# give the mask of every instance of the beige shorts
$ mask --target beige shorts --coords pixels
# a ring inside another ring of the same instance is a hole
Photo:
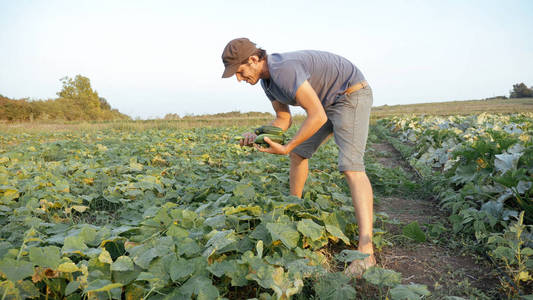
[[[372,89],[368,86],[348,95],[339,95],[335,103],[325,109],[328,120],[315,134],[301,144],[296,147],[292,152],[304,158],[311,158],[321,144],[333,133],[335,141],[339,148],[338,163],[339,171],[365,171],[363,158],[365,150],[368,133],[369,125],[370,112],[373,101]]]

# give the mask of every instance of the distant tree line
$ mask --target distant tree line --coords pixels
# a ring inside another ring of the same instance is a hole
[[[512,98],[533,98],[533,86],[529,88],[523,83],[518,83],[513,85],[513,89],[508,93],[510,93],[509,97],[505,96],[505,95],[486,98],[482,99],[485,100],[502,100]]]
[[[518,83],[520,84],[515,84],[514,83],[513,88],[510,92],[510,98],[528,98],[533,97],[533,86],[529,88],[523,83]]]
[[[218,113],[214,114],[192,115],[186,115],[182,117],[175,113],[169,113],[164,116],[164,120],[179,120],[181,119],[185,120],[190,119],[213,118],[267,118],[272,117],[272,114],[265,112],[247,112],[243,113],[239,111],[231,111],[233,112]]]
[[[40,100],[36,100],[22,99],[16,100],[0,95],[0,120],[17,121],[50,120],[105,120],[130,119],[130,117],[121,113],[116,109],[112,109],[110,105],[105,98],[99,96],[97,92],[91,88],[90,82],[89,78],[79,75],[74,78],[65,77],[60,79],[63,85],[61,91],[56,94],[60,97],[56,99]]]

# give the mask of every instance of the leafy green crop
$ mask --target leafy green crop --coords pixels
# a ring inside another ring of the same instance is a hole
[[[518,287],[523,280],[529,284],[533,281],[525,269],[525,261],[513,257],[520,254],[521,242],[529,245],[533,237],[527,230],[513,240],[503,239],[501,235],[510,235],[509,231],[517,231],[517,225],[508,225],[515,219],[526,224],[533,224],[533,114],[529,113],[507,115],[489,114],[484,113],[479,115],[439,117],[431,116],[404,116],[379,120],[379,127],[388,129],[388,134],[403,143],[401,147],[407,147],[413,151],[402,151],[408,158],[411,166],[435,182],[432,190],[444,208],[450,211],[449,219],[453,232],[475,236],[478,245],[482,245],[482,251],[492,250],[491,254],[504,264]],[[403,230],[404,235],[422,242],[426,237],[417,224],[409,224]],[[530,248],[525,247],[526,259]],[[500,245],[495,249],[491,249],[494,243]],[[500,233],[505,230],[505,234]]]
[[[315,285],[306,291],[327,299],[355,298],[355,290],[349,283],[350,279],[339,273],[329,273],[329,262],[324,250],[328,244],[336,244],[340,247],[353,247],[357,229],[353,208],[336,161],[337,150],[332,143],[325,144],[311,162],[311,173],[302,199],[288,195],[288,157],[268,155],[249,148],[241,148],[231,139],[244,128],[200,128],[192,130],[151,129],[144,131],[116,130],[112,129],[96,132],[53,132],[46,134],[14,134],[1,136],[0,165],[0,298],[11,299],[46,297],[50,299],[201,299],[266,297],[285,299],[303,292],[305,285]],[[359,258],[346,250],[337,257],[342,262]]]
[[[380,124],[390,129],[404,142],[416,142],[415,151],[410,158],[413,166],[426,165],[443,171],[449,182],[449,189],[439,190],[443,204],[457,212],[458,202],[471,202],[468,206],[480,211],[480,220],[493,226],[497,225],[492,219],[506,221],[511,217],[516,217],[519,211],[525,211],[525,220],[529,223],[533,222],[533,205],[530,200],[533,193],[533,132],[533,115],[532,114],[498,115],[483,114],[475,116],[425,117],[397,117],[381,120]],[[474,219],[467,220],[463,217],[457,225],[460,230],[475,230]],[[450,190],[454,193],[459,193],[461,197],[446,197]]]

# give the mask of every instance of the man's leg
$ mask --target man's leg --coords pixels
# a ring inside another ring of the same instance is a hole
[[[290,158],[290,194],[301,198],[302,196],[304,186],[308,176],[308,158],[312,156],[321,144],[327,140],[332,133],[332,123],[328,120],[315,134],[298,146],[289,154]]]
[[[295,153],[291,152],[290,155],[290,173],[289,171],[290,179],[290,194],[301,198],[305,182],[308,176],[308,159],[304,158],[299,155]]]
[[[359,229],[359,238],[358,251],[369,254],[371,255],[363,261],[363,266],[360,261],[355,261],[348,267],[347,272],[352,274],[361,275],[362,271],[368,267],[376,263],[373,254],[372,234],[373,230],[373,191],[369,180],[365,172],[357,171],[345,171],[344,173],[351,192],[352,202],[354,207]]]

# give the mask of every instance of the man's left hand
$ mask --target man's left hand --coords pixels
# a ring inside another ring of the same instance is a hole
[[[269,138],[265,136],[264,141],[268,143],[270,147],[268,148],[263,148],[256,144],[254,144],[255,148],[260,151],[268,153],[281,155],[285,155],[289,153],[289,150],[286,145],[282,145],[278,143],[274,142]]]

